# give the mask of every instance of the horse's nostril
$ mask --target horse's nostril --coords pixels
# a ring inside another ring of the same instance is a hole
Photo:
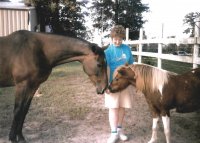
[[[102,92],[98,91],[97,90],[97,94],[103,94],[105,92],[100,91]]]
[[[100,90],[96,89],[98,90],[96,90],[97,94],[103,94],[105,90],[104,89]]]

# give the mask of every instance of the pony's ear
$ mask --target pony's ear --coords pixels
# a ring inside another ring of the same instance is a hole
[[[119,72],[122,76],[126,76],[127,75],[126,68],[122,67],[122,68],[118,70],[118,74]]]
[[[128,67],[128,69],[132,70],[134,74],[134,79],[138,78],[137,77],[135,73],[131,68],[132,67]]]
[[[118,70],[119,75],[120,74],[126,78],[130,78],[130,75],[128,70],[132,70],[131,67],[126,68],[128,67],[122,67],[122,68]],[[135,72],[133,77],[134,77],[135,80],[137,77],[135,74]]]
[[[126,62],[125,65],[126,66],[130,65]]]

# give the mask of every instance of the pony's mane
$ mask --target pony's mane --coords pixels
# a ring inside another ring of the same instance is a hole
[[[158,90],[162,93],[162,89],[164,85],[165,84],[169,81],[168,80],[169,75],[174,74],[176,73],[174,73],[168,72],[168,71],[157,68],[149,65],[143,64],[135,64],[128,66],[135,72],[136,80],[136,86],[138,90],[143,91],[150,91],[152,92]]]

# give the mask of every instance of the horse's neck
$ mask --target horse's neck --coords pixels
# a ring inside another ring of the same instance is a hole
[[[62,64],[74,61],[82,61],[86,55],[90,54],[92,52],[89,47],[89,43],[86,42],[81,40],[69,37],[59,36],[55,36],[49,35],[47,36],[43,36],[43,37],[42,41],[44,42],[44,46],[43,49],[49,61],[52,66],[56,66]]]

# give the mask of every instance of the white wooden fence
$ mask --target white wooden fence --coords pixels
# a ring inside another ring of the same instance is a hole
[[[142,28],[140,31],[140,35],[139,40],[129,41],[128,38],[128,29],[126,38],[127,36],[125,43],[131,45],[137,45],[138,49],[137,51],[132,51],[133,55],[137,55],[138,57],[138,63],[141,63],[142,61],[142,56],[154,57],[157,58],[157,66],[158,68],[162,68],[162,59],[176,61],[184,62],[193,64],[193,68],[196,68],[200,62],[199,52],[200,38],[200,18],[198,18],[196,23],[195,24],[195,37],[186,38],[186,39],[168,38],[152,39],[148,39],[144,40],[143,37],[143,32]],[[162,47],[163,43],[164,45],[171,44],[178,44],[176,45],[183,44],[192,44],[193,46],[193,52],[192,56],[181,56],[169,54],[163,54],[162,51]],[[158,44],[158,53],[147,52],[143,52],[142,50],[143,44]]]

